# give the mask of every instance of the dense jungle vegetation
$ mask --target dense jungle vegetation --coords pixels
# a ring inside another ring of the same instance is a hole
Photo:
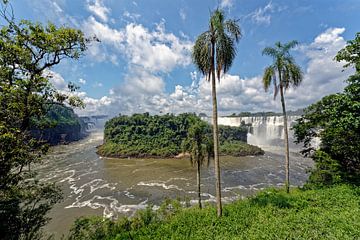
[[[220,239],[335,239],[360,239],[360,215],[359,200],[360,188],[343,185],[329,188],[314,190],[308,190],[292,189],[289,194],[282,190],[268,189],[261,192],[251,198],[224,205],[224,215],[217,219],[215,207],[210,205],[202,209],[196,208],[182,208],[178,202],[165,202],[157,211],[153,211],[150,206],[147,210],[140,211],[132,218],[122,218],[117,221],[105,220],[99,217],[78,219],[70,233],[69,239],[75,240],[116,239]]]
[[[183,142],[187,137],[189,128],[193,125],[203,121],[194,114],[187,113],[176,115],[169,114],[152,116],[147,113],[143,114],[135,114],[130,116],[121,115],[110,120],[105,124],[104,137],[104,144],[98,147],[98,153],[103,156],[122,157],[173,157],[182,152],[182,146]],[[220,132],[221,154],[240,156],[241,155],[255,155],[265,153],[259,148],[246,143],[247,130],[246,126],[238,127],[220,126]],[[211,126],[205,123],[205,131],[211,140]]]

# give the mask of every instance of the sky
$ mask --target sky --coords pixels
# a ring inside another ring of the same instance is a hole
[[[79,61],[66,60],[50,70],[52,84],[61,91],[66,91],[67,82],[73,82],[81,87],[76,94],[81,97],[86,105],[86,109],[75,109],[79,115],[106,114],[110,116],[143,112],[155,114],[170,112],[174,113],[191,112],[211,114],[211,87],[191,61],[191,49],[198,35],[207,30],[210,12],[220,7],[229,18],[238,20],[242,33],[242,38],[236,46],[237,55],[229,72],[222,77],[217,87],[219,113],[224,115],[246,111],[254,112],[263,111],[281,111],[280,99],[273,99],[272,90],[265,92],[262,85],[262,75],[265,67],[271,64],[272,59],[261,54],[263,47],[273,46],[276,41],[286,42],[296,39],[300,44],[291,52],[304,73],[304,78],[300,87],[288,90],[285,95],[288,110],[294,110],[305,107],[326,95],[342,91],[345,85],[344,80],[353,73],[353,69],[342,71],[343,63],[337,63],[333,59],[337,52],[346,45],[346,41],[353,39],[359,30],[360,8],[360,0],[274,0],[270,1],[266,0],[12,0],[16,20],[27,19],[45,24],[51,22],[59,26],[64,26],[81,29],[87,37],[95,36],[101,41],[91,43],[83,57]]]

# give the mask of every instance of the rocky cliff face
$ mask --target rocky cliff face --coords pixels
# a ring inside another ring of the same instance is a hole
[[[47,142],[51,145],[64,144],[79,140],[87,136],[87,127],[85,122],[77,116],[71,108],[64,106],[57,105],[51,107],[46,117],[40,120],[34,121],[34,125],[31,131],[32,136],[38,139],[43,140]]]
[[[83,130],[80,123],[79,124],[73,125],[57,125],[56,127],[39,130],[32,130],[31,133],[35,138],[40,139],[45,141],[51,145],[66,144],[75,141],[77,141],[83,138],[87,135],[86,131]]]

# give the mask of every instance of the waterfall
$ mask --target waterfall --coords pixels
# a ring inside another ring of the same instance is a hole
[[[240,126],[242,122],[249,126],[248,137],[248,143],[253,145],[262,146],[283,146],[284,135],[283,116],[254,116],[252,117],[218,117],[218,125],[235,126]],[[288,116],[289,141],[290,145],[295,146],[293,143],[293,132],[291,128],[295,122],[295,120],[299,118],[299,116]],[[206,118],[205,121],[211,122],[211,118]]]

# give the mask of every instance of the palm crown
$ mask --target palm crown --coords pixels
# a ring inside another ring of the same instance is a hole
[[[240,28],[236,20],[225,20],[223,11],[218,9],[212,13],[209,23],[209,29],[201,34],[197,39],[194,46],[192,55],[193,61],[199,70],[203,74],[207,76],[207,80],[209,81],[212,70],[215,68],[212,56],[214,56],[216,64],[216,71],[218,80],[220,80],[221,72],[225,73],[229,70],[236,55],[235,41],[236,42],[240,41],[241,34]]]
[[[292,86],[295,87],[299,86],[302,80],[302,73],[301,69],[295,62],[292,56],[290,55],[289,50],[294,47],[299,43],[296,41],[292,41],[283,45],[279,42],[275,43],[275,47],[266,47],[262,52],[263,55],[269,56],[273,58],[273,64],[267,67],[264,72],[263,79],[263,83],[265,91],[269,91],[268,90],[272,82],[274,86],[274,99],[277,96],[280,86],[286,90]],[[279,83],[277,80],[278,77]]]

